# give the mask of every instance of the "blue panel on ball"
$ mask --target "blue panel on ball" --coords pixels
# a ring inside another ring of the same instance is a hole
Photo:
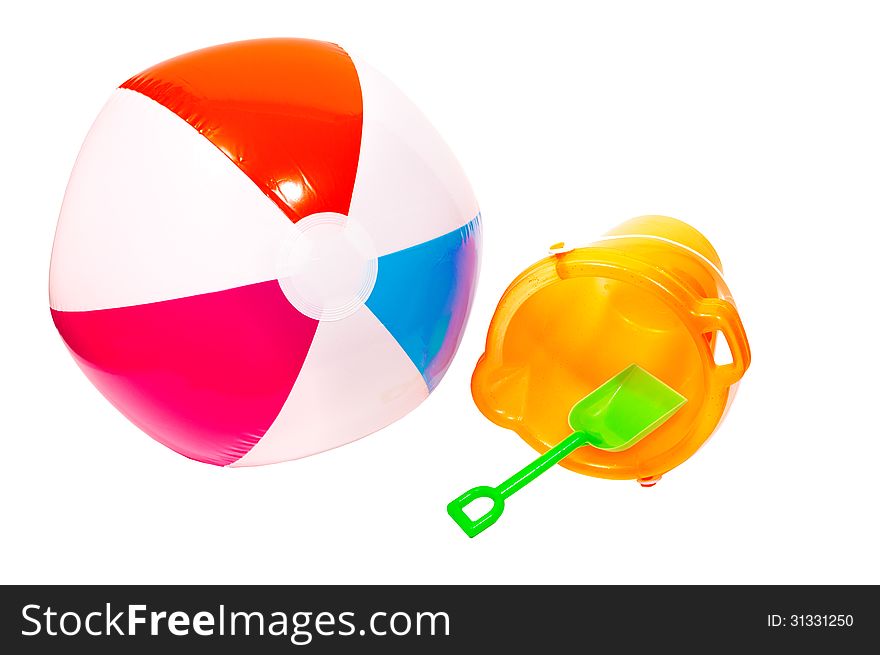
[[[478,271],[481,231],[480,214],[462,227],[429,241],[380,257],[376,284],[366,304],[398,342],[422,374],[430,390],[434,389],[446,371],[458,347],[473,299]]]

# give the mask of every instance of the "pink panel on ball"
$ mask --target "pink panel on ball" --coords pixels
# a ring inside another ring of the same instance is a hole
[[[51,310],[56,326],[82,369],[94,384],[124,415],[153,438],[179,453],[196,460],[222,466],[238,460],[259,441],[280,412],[299,373],[319,323],[299,313],[286,298],[275,280],[223,291],[129,307],[77,312]]]

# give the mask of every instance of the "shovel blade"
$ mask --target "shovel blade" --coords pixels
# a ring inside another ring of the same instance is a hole
[[[569,424],[573,430],[585,432],[591,436],[590,445],[600,449],[615,452],[630,448],[661,425],[681,408],[688,401],[685,397],[634,363],[610,379],[594,391],[576,403],[569,414]]]

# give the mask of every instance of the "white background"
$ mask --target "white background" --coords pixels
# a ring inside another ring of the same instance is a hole
[[[871,3],[705,2],[510,3],[442,2],[153,2],[145,3],[9,3],[2,13],[1,265],[2,269],[2,467],[0,471],[0,582],[506,583],[521,582],[640,583],[880,583],[877,553],[880,441],[877,331],[880,197],[880,16]],[[178,456],[136,430],[93,389],[66,351],[49,317],[46,286],[52,236],[67,178],[90,123],[116,85],[153,63],[199,47],[260,36],[299,36],[332,40],[381,69],[422,108],[456,152],[477,191],[485,223],[483,268],[474,310],[458,356],[436,393],[404,420],[360,442],[304,460],[255,469],[217,469]],[[719,250],[751,341],[754,359],[726,421],[700,452],[652,489],[554,470],[510,500],[500,522],[475,540],[467,539],[443,511],[448,501],[473,485],[498,483],[535,456],[524,441],[484,419],[470,400],[469,379],[496,302],[511,279],[555,242],[584,243],[627,218],[648,213],[678,216],[702,230]]]

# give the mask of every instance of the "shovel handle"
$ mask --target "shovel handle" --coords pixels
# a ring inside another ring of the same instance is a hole
[[[496,487],[478,486],[466,492],[447,505],[447,513],[468,536],[472,538],[494,524],[504,511],[504,500],[575,451],[590,442],[590,435],[585,432],[574,432],[558,444],[548,450],[538,458]],[[492,506],[485,514],[476,519],[471,519],[464,511],[465,507],[479,498],[486,498],[492,501]]]
[[[497,489],[502,498],[507,498],[569,455],[574,451],[590,442],[589,433],[578,431],[573,433],[557,444],[549,449],[539,457],[499,485]]]

